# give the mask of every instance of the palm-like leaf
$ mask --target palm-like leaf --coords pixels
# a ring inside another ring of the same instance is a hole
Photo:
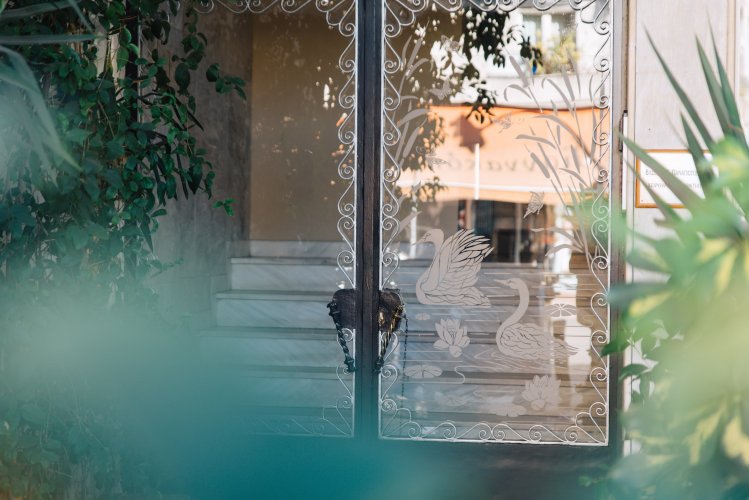
[[[736,457],[735,449],[724,445],[746,437],[730,433],[729,423],[741,418],[724,402],[746,393],[745,376],[737,376],[745,367],[746,312],[743,299],[749,291],[749,162],[749,151],[737,104],[726,71],[716,51],[716,66],[712,66],[705,51],[698,41],[697,52],[712,105],[722,137],[713,137],[697,107],[692,103],[657,49],[656,54],[686,113],[681,118],[686,146],[693,158],[704,194],[699,196],[633,141],[621,138],[639,160],[651,168],[682,203],[689,215],[683,215],[668,205],[634,172],[643,187],[651,193],[671,234],[655,237],[634,234],[638,241],[628,256],[629,263],[639,270],[655,273],[667,279],[618,285],[609,292],[610,303],[622,306],[625,330],[603,350],[614,354],[636,343],[646,363],[623,368],[622,376],[639,380],[639,389],[632,394],[634,403],[625,416],[627,431],[640,442],[641,450],[620,463],[611,477],[638,477],[637,489],[651,493],[653,497],[686,498],[697,482],[692,478],[706,476],[705,465]],[[725,483],[746,484],[745,468],[739,475],[727,469],[718,474],[708,496],[724,497],[718,493]],[[716,445],[722,437],[723,449]]]

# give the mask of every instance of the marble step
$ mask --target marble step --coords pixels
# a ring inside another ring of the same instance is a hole
[[[335,372],[329,371],[316,374],[297,366],[295,370],[288,370],[285,376],[278,374],[268,377],[266,373],[249,371],[236,373],[231,382],[235,389],[233,393],[237,401],[257,407],[283,407],[320,408],[336,404],[336,402],[353,394],[353,376],[342,372],[340,379]]]
[[[304,371],[308,368],[329,368],[334,372],[344,358],[337,340],[336,330],[331,327],[327,329],[253,328],[223,327],[204,331],[200,339],[201,352],[210,362],[253,370],[257,372],[267,372],[267,376],[277,376],[285,368]],[[319,377],[321,373],[309,373],[310,376]],[[349,342],[350,350],[354,351],[353,343]]]
[[[231,258],[230,285],[232,289],[276,291],[307,292],[328,292],[332,293],[339,288],[351,286],[346,275],[338,266],[335,260],[329,259],[273,258]],[[351,276],[354,270],[349,268],[345,271]]]
[[[341,270],[334,259],[312,258],[272,258],[253,257],[231,259],[230,276],[230,289],[300,292],[332,292],[340,288],[351,287],[348,276],[353,276],[353,267]],[[579,284],[575,274],[552,276],[540,268],[528,267],[521,267],[505,264],[487,262],[483,264],[476,285],[486,295],[494,294],[498,287],[496,280],[517,277],[523,279],[530,287],[542,289],[547,296],[553,293],[552,284],[558,280],[557,288],[564,285],[575,287],[584,285]],[[398,288],[405,293],[415,293],[415,284],[431,264],[431,260],[411,260],[401,262],[397,271],[392,275],[389,286]]]
[[[296,292],[237,290],[230,290],[216,294],[216,325],[224,327],[273,328],[291,328],[332,330],[333,326],[327,307],[332,295],[324,292]],[[406,306],[409,331],[435,332],[437,324],[444,319],[459,319],[462,325],[467,327],[469,335],[494,335],[502,322],[514,312],[518,305],[516,296],[509,294],[492,296],[492,307],[439,306],[419,304],[414,294],[401,293]],[[544,307],[545,297],[534,296],[522,322],[535,323],[551,330],[551,321]],[[590,331],[570,318],[565,329],[568,335],[587,337]]]
[[[353,375],[345,373],[342,353],[333,328],[321,329],[215,327],[202,332],[200,339],[201,354],[207,365],[216,368],[226,376],[234,400],[253,407],[284,408],[297,408],[289,414],[294,416],[300,408],[313,415],[321,415],[324,409],[347,397],[353,390]],[[355,347],[350,343],[352,353]]]
[[[327,303],[332,299],[332,293],[316,292],[299,292],[232,290],[216,293],[216,325],[223,327],[280,328],[324,329],[333,329],[333,322],[328,314]]]

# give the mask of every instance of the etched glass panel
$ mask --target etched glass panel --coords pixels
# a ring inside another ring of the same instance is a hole
[[[350,322],[342,326],[340,340],[327,307],[336,289],[355,289],[356,193],[356,80],[357,61],[356,0],[262,0],[240,1],[203,1],[203,8],[226,18],[222,26],[235,32],[232,53],[250,67],[247,85],[247,119],[251,133],[245,136],[234,130],[236,123],[213,124],[209,133],[219,130],[232,140],[228,146],[244,150],[249,189],[243,202],[248,209],[236,215],[245,221],[245,235],[234,235],[229,289],[216,295],[216,331],[204,340],[211,359],[227,360],[238,368],[236,377],[248,406],[244,415],[253,431],[276,434],[354,436],[354,373],[348,373],[339,339],[354,357],[356,332]]]
[[[394,334],[380,377],[380,434],[383,438],[600,445],[608,443],[609,365],[599,352],[608,340],[609,224],[611,8],[608,0],[384,0],[380,287],[399,289],[405,303],[409,326]]]

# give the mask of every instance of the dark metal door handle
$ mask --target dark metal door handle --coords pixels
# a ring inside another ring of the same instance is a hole
[[[393,336],[399,329],[403,321],[405,321],[406,329],[403,333],[407,332],[407,318],[405,312],[405,305],[400,295],[398,290],[388,289],[383,289],[380,293],[378,312],[379,335],[381,333],[380,348],[374,367],[374,373],[380,373],[384,363],[384,359]]]
[[[378,355],[375,361],[374,372],[379,374],[384,364],[384,359],[394,334],[401,328],[401,324],[405,321],[406,329],[403,333],[407,332],[407,321],[404,304],[398,290],[384,289],[379,294],[378,315],[378,322],[379,330],[375,333],[381,336]],[[336,328],[338,342],[344,355],[344,361],[347,373],[353,373],[356,369],[355,359],[350,353],[345,336],[344,329],[354,330],[356,323],[356,305],[355,289],[343,289],[335,292],[331,301],[327,306]]]

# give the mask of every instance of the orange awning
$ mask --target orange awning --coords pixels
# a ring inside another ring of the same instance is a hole
[[[564,192],[565,188],[578,190],[581,181],[593,186],[588,159],[596,114],[592,108],[579,109],[575,112],[516,108],[496,107],[492,110],[493,118],[482,123],[474,116],[469,116],[470,106],[434,106],[429,110],[443,119],[445,142],[427,154],[427,161],[433,168],[420,170],[404,169],[397,184],[405,194],[419,182],[425,183],[437,176],[440,185],[446,188],[437,194],[437,201],[475,199],[527,203],[533,193],[542,194],[545,204],[556,204],[570,199]],[[539,143],[532,141],[532,136],[544,142],[545,157],[539,150]],[[545,173],[534,159],[533,154],[547,167]],[[557,186],[562,186],[562,194],[558,194],[552,179],[557,180]],[[583,147],[577,138],[583,137]]]

